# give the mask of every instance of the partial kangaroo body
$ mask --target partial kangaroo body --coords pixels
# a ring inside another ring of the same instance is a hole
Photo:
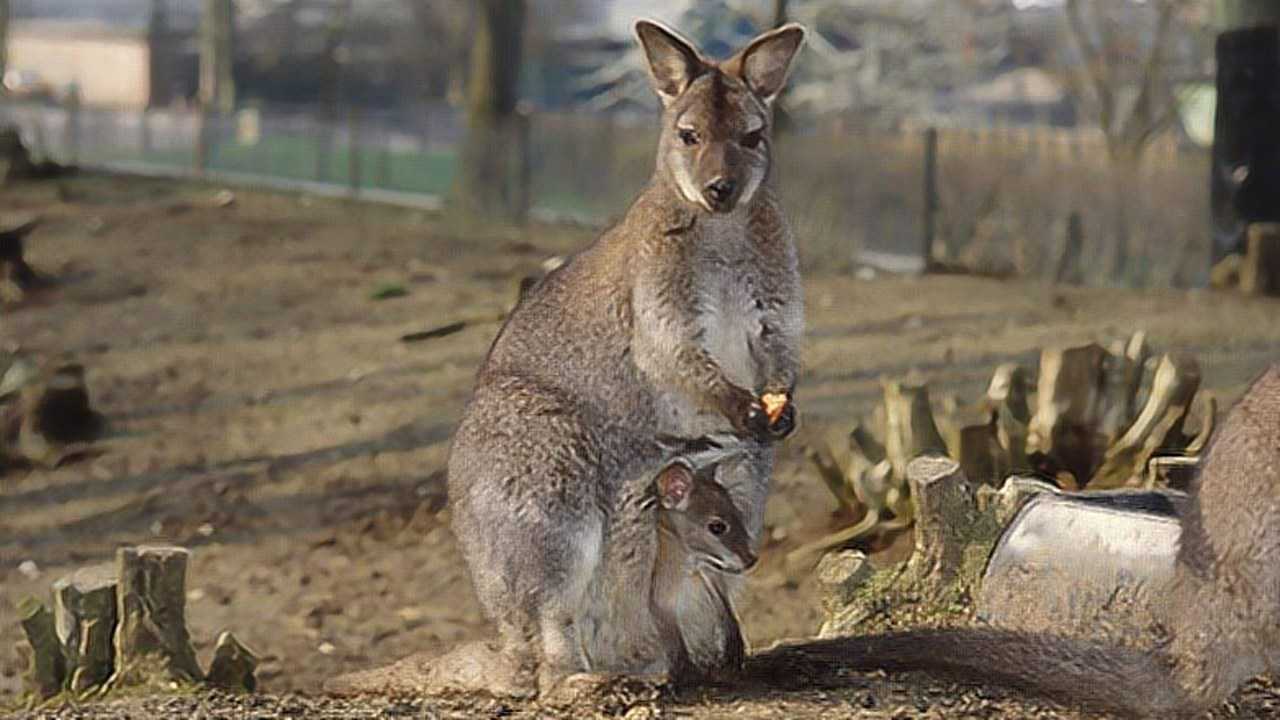
[[[731,450],[681,456],[664,466],[650,483],[623,491],[613,518],[603,568],[583,622],[584,643],[592,671],[666,674],[677,680],[688,680],[738,669],[746,653],[734,606],[713,580],[721,575],[739,575],[753,567],[757,559],[741,516],[730,495],[716,479],[718,464],[735,453]],[[724,648],[708,654],[706,648]]]
[[[702,57],[687,41],[651,22],[635,27],[664,107],[657,166],[652,181],[618,224],[539,283],[510,315],[479,370],[474,396],[465,411],[451,447],[448,477],[454,529],[484,610],[498,625],[503,652],[526,672],[538,668],[542,688],[588,666],[575,616],[600,568],[601,549],[623,481],[659,465],[663,456],[653,439],[662,434],[686,437],[730,429],[749,440],[747,450],[717,473],[741,513],[754,547],[758,542],[773,459],[770,443],[788,434],[794,426],[794,406],[789,402],[797,376],[802,314],[798,264],[791,236],[769,183],[769,103],[781,89],[804,32],[789,25],[756,38],[729,61],[717,64]],[[760,398],[766,393],[788,398],[780,413],[767,413]],[[726,579],[717,585],[730,598],[736,583]],[[705,654],[725,654],[730,649],[707,647]]]
[[[976,682],[991,681],[1015,685],[1073,704],[1155,718],[1196,716],[1223,703],[1242,683],[1259,674],[1280,667],[1280,469],[1280,365],[1275,365],[1255,380],[1218,429],[1191,490],[1191,501],[1181,521],[1181,535],[1174,582],[1168,593],[1168,641],[1155,651],[1118,647],[1073,638],[979,629],[928,630],[836,639],[780,647],[752,660],[753,670],[762,678],[790,671],[807,659],[854,669],[933,670]]]

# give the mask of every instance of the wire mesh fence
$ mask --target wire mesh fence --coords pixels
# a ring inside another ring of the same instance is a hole
[[[1060,277],[1065,263],[1076,267],[1075,280],[1133,285],[1193,285],[1203,282],[1209,258],[1208,153],[1162,136],[1148,151],[1138,172],[1118,182],[1100,133],[1073,128],[1027,127],[937,129],[934,162],[926,163],[926,129],[884,131],[855,126],[836,116],[776,139],[774,171],[808,268],[843,269],[866,263],[907,268],[920,265],[925,244],[932,260],[987,272]],[[447,105],[400,113],[309,107],[247,108],[230,116],[204,116],[189,110],[125,111],[8,103],[0,106],[0,121],[17,124],[35,155],[81,166],[152,170],[180,175],[231,176],[242,182],[394,197],[438,205],[452,186],[465,129],[459,114]],[[530,206],[540,214],[605,224],[622,212],[652,174],[657,119],[574,113],[539,113],[530,118],[527,149]]]

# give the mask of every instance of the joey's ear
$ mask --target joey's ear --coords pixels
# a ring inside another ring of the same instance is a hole
[[[664,105],[668,104],[689,86],[694,79],[707,69],[708,65],[690,42],[671,29],[650,20],[638,20],[633,27],[638,41],[646,56],[652,86]]]
[[[660,501],[663,508],[671,510],[683,510],[687,508],[689,497],[694,479],[691,470],[685,465],[681,463],[672,463],[660,471],[655,481]]]
[[[739,76],[765,103],[770,103],[777,97],[784,87],[795,57],[805,38],[805,30],[800,24],[790,23],[756,37],[724,65],[726,72]]]

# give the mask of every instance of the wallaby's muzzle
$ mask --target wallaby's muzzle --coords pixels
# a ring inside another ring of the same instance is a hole
[[[709,209],[716,212],[727,212],[733,209],[736,199],[737,183],[729,178],[719,177],[707,184],[703,189],[703,197]]]

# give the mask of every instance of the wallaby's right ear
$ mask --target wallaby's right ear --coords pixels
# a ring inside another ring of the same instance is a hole
[[[655,482],[662,507],[666,509],[683,511],[687,508],[689,497],[694,479],[691,469],[682,463],[677,462],[669,465],[660,471]]]
[[[687,86],[709,66],[691,43],[672,30],[648,19],[635,22],[634,31],[638,41],[646,55],[652,86],[664,105],[669,105]]]

